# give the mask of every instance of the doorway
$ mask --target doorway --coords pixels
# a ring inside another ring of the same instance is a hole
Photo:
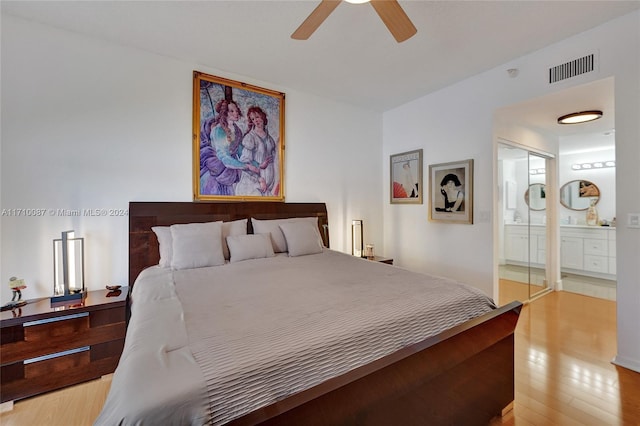
[[[546,206],[547,248],[545,268],[549,288],[579,293],[616,300],[615,204],[615,167],[599,167],[600,164],[615,163],[615,123],[614,78],[607,78],[569,87],[540,97],[504,107],[497,110],[494,118],[495,154],[501,141],[529,151],[550,156],[551,167],[546,167]],[[587,225],[585,207],[577,208],[561,198],[563,187],[573,185],[572,181],[590,181],[599,187],[600,196],[597,205],[599,223],[595,225]],[[494,238],[495,261],[494,290],[499,296],[499,268],[504,265],[504,245],[503,222],[500,217],[499,200],[502,195],[501,180],[497,178],[494,205],[497,209]],[[588,110],[596,108],[604,112],[600,119],[584,123],[566,126],[557,124],[557,118],[571,112]],[[593,164],[592,168],[577,168],[582,164]],[[585,241],[596,242],[591,245],[585,245]]]

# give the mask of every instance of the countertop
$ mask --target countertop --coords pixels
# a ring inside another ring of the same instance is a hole
[[[573,225],[561,224],[560,227],[563,228],[572,228],[595,229],[616,229],[615,227],[607,226],[600,226],[578,225]],[[528,224],[530,223],[504,223],[504,225],[509,226],[529,226],[527,225],[542,227],[548,226],[546,224],[534,223]]]

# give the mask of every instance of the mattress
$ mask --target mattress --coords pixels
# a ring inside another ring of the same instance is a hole
[[[221,266],[174,271],[157,267],[147,268],[136,281],[132,295],[132,314],[120,363],[113,377],[112,386],[103,410],[96,421],[96,425],[133,424],[222,424],[377,359],[495,309],[493,301],[477,289],[445,278],[416,273],[326,249],[320,254],[295,257],[283,255],[228,264]]]

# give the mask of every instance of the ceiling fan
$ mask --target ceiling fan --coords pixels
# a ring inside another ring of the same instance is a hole
[[[398,43],[405,41],[416,34],[417,30],[399,4],[397,0],[345,0],[351,3],[361,3],[370,2],[373,7],[386,26]],[[307,40],[342,1],[343,0],[322,0],[321,2],[290,37],[297,40]]]

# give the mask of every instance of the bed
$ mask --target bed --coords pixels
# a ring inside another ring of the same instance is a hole
[[[486,424],[512,407],[514,396],[514,331],[522,304],[515,302],[496,309],[493,302],[474,288],[444,278],[412,273],[403,269],[346,255],[329,249],[328,215],[324,203],[238,202],[234,203],[130,202],[129,253],[131,313],[123,355],[113,377],[111,389],[96,425],[129,424],[262,424],[307,425],[359,424],[386,425]],[[173,227],[173,248],[180,247],[185,224],[190,231],[213,228],[215,222],[237,227],[244,225],[247,235],[229,235],[223,263],[193,266],[181,247],[173,253],[175,263],[166,268],[166,244],[159,230]]]

